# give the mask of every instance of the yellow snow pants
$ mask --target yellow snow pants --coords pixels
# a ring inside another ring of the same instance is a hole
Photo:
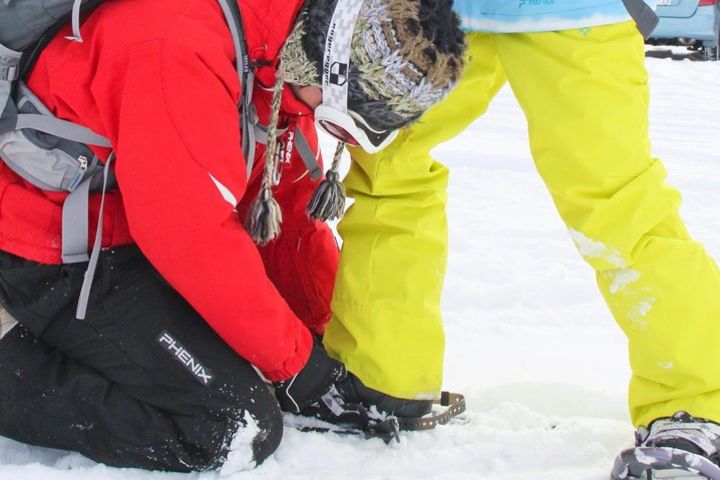
[[[445,204],[448,170],[431,157],[432,148],[453,138],[485,112],[493,96],[508,80],[527,117],[533,158],[579,251],[597,272],[598,285],[613,314],[628,338],[632,373],[629,403],[634,424],[645,425],[654,418],[685,410],[697,416],[720,420],[720,274],[703,247],[691,239],[678,213],[680,193],[664,184],[666,172],[661,162],[652,157],[648,131],[648,83],[642,38],[631,22],[589,29],[519,34],[468,33],[468,66],[460,85],[385,151],[372,156],[357,151],[345,186],[356,201],[339,227],[344,243],[333,306],[334,315],[324,340],[326,347],[368,386],[400,398],[420,398],[437,393],[441,389],[444,346],[440,301],[447,251]]]

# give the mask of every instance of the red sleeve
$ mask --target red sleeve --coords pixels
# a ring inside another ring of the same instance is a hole
[[[177,34],[166,33],[163,38],[139,44],[105,64],[93,85],[93,92],[117,155],[116,172],[132,235],[141,250],[169,283],[198,311],[215,331],[241,356],[256,366],[271,380],[287,379],[306,364],[312,342],[310,333],[288,306],[267,276],[259,252],[244,229],[234,207],[246,192],[245,166],[241,149],[238,113],[235,106],[239,96],[239,84],[232,62],[234,56],[226,26],[186,21],[172,28]]]

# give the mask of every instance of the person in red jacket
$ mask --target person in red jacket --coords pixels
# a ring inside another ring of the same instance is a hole
[[[225,465],[258,465],[276,449],[282,437],[281,410],[335,419],[321,399],[330,395],[345,411],[342,419],[370,427],[349,403],[360,401],[341,388],[348,376],[342,364],[329,358],[315,338],[324,333],[338,258],[337,244],[327,226],[307,216],[306,209],[317,186],[297,153],[293,141],[301,131],[314,151],[318,149],[313,113],[322,109],[325,127],[340,140],[380,147],[448,92],[460,76],[464,44],[450,0],[239,0],[249,55],[256,76],[253,101],[261,124],[268,124],[269,148],[258,145],[253,163],[244,158],[237,106],[241,96],[231,36],[216,0],[107,0],[83,18],[82,43],[69,40],[69,25],[44,49],[26,84],[56,116],[86,126],[109,139],[114,148],[117,188],[105,197],[100,255],[85,319],[74,316],[86,265],[61,263],[62,194],[37,189],[0,161],[0,301],[5,310],[0,315],[0,434],[30,444],[75,451],[107,465],[178,471],[208,470]],[[323,55],[337,32],[329,29],[336,7],[354,2],[360,9],[351,40],[349,69],[326,68]],[[314,201],[321,217],[338,179],[334,171]],[[347,104],[335,109],[325,87],[348,84]],[[100,197],[91,195],[89,232],[95,232]],[[110,152],[96,147],[93,152],[106,161]],[[275,384],[276,400],[264,380]]]

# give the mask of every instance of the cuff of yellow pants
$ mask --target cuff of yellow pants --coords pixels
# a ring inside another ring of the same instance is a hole
[[[368,387],[398,398],[409,399],[427,399],[437,397],[442,387],[442,377],[445,340],[440,314],[424,317],[415,315],[411,317],[398,312],[376,307],[372,308],[340,302],[336,299],[333,303],[334,316],[329,324],[323,342],[329,354],[340,361]]]

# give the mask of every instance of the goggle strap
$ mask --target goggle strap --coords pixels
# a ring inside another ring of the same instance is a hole
[[[343,112],[347,112],[349,73],[352,41],[358,19],[364,0],[338,0],[327,34],[324,56],[323,69],[323,104]]]

